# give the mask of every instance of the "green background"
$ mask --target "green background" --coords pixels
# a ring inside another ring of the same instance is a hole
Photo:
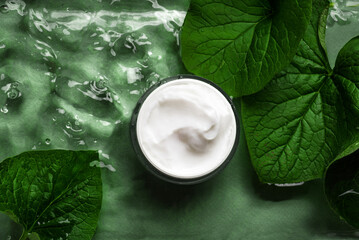
[[[97,232],[94,239],[194,239],[199,240],[236,239],[354,239],[359,237],[359,233],[340,220],[329,208],[323,192],[322,180],[314,181],[293,187],[280,187],[259,183],[251,165],[244,136],[242,130],[239,146],[235,156],[223,172],[207,182],[192,186],[180,186],[166,183],[152,176],[141,165],[131,147],[129,133],[129,120],[136,101],[147,88],[162,78],[186,72],[180,60],[178,34],[190,1],[151,0],[91,1],[32,1],[16,0],[11,11],[0,11],[0,160],[33,149],[100,149],[103,165],[104,199]],[[329,59],[333,62],[339,49],[351,38],[359,34],[359,23],[354,17],[350,20],[328,27],[327,42]],[[22,230],[5,215],[0,214],[0,239],[17,239]],[[234,100],[239,111],[239,100]],[[5,0],[0,0],[0,5],[4,4]]]

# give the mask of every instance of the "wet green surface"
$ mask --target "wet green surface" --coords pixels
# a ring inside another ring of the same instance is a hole
[[[33,149],[99,149],[102,156],[103,165],[104,199],[98,229],[94,239],[207,239],[355,239],[359,234],[342,222],[330,210],[325,200],[321,181],[310,182],[297,187],[279,187],[260,184],[252,169],[243,135],[235,157],[225,170],[213,179],[203,184],[192,186],[178,186],[162,182],[146,172],[137,159],[131,147],[129,133],[129,120],[133,108],[141,94],[155,82],[162,78],[186,72],[181,62],[179,54],[178,34],[190,1],[151,0],[91,1],[31,1],[12,0],[9,9],[2,7],[0,17],[0,160]],[[328,50],[331,60],[335,59],[337,46],[343,45],[350,38],[358,33],[358,22],[352,21],[348,24],[335,24],[328,29]],[[0,239],[17,239],[21,230],[4,215],[0,215]],[[0,0],[0,5],[4,4],[5,0]]]

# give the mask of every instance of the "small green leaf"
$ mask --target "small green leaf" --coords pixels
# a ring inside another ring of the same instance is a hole
[[[17,156],[4,160],[0,165],[0,211],[8,215],[15,221],[23,226],[25,234],[34,239],[36,235],[41,239],[59,239],[90,240],[95,232],[102,201],[102,182],[100,169],[95,167],[90,167],[90,162],[98,159],[98,153],[94,151],[78,151],[53,150],[51,151],[35,151],[23,153]]]
[[[336,161],[329,166],[326,172],[325,179],[325,193],[328,201],[331,207],[338,215],[355,228],[359,228],[359,151],[357,151],[347,156],[342,159]]]
[[[41,240],[37,233],[33,233],[29,235],[28,238],[30,240]]]
[[[264,90],[252,96],[243,98],[242,105],[242,117],[252,162],[262,182],[281,183],[299,182],[322,178],[326,167],[345,149],[350,146],[358,140],[359,104],[359,68],[359,38],[353,39],[340,51],[334,71],[330,68],[325,49],[323,22],[327,15],[329,3],[325,0],[314,0],[313,5],[313,10],[311,22],[292,62],[283,72],[279,74],[266,86]]]
[[[29,240],[41,240],[39,236],[39,235],[36,234],[38,233],[33,233],[29,235]]]
[[[192,0],[183,27],[181,35],[182,60],[189,71],[211,80],[219,85],[230,95],[235,97],[252,94],[260,90],[281,70],[291,61],[304,34],[310,19],[312,0],[280,0],[276,1],[262,0],[238,0],[234,1],[220,0]]]

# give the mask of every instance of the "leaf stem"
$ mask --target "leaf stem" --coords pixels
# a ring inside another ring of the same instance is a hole
[[[28,234],[29,232],[28,231],[24,229],[21,236],[19,240],[26,240],[28,238]]]

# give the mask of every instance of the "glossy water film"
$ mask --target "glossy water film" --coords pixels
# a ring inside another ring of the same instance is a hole
[[[179,31],[185,15],[185,10],[169,4],[169,10],[155,1],[94,1],[90,6],[85,2],[58,1],[50,4],[46,1],[34,1],[30,3],[19,0],[0,1],[1,16],[0,27],[1,36],[0,41],[0,97],[1,119],[0,126],[1,138],[0,155],[1,159],[31,149],[63,148],[68,149],[101,149],[105,155],[114,143],[108,140],[119,125],[130,118],[135,102],[145,90],[160,79],[183,72],[178,52],[179,48]]]

